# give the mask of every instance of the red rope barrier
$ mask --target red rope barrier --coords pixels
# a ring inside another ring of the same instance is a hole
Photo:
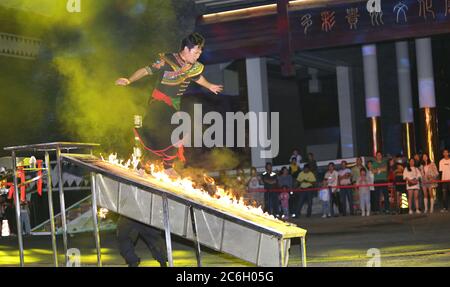
[[[372,187],[389,186],[393,187],[399,185],[406,185],[406,182],[401,182],[397,183],[391,182],[387,182],[389,183],[382,183],[358,185],[353,185],[343,186],[339,185],[335,186],[320,187],[304,188],[299,188],[283,189],[279,188],[273,189],[266,189],[262,188],[256,189],[248,189],[249,192],[298,192],[317,191],[321,190],[325,188],[340,189],[350,189],[362,187]],[[433,180],[435,181],[429,181],[425,183],[427,184],[438,183],[450,183],[450,180]]]

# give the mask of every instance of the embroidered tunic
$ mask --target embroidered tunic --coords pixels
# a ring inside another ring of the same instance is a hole
[[[204,68],[203,64],[196,62],[192,65],[184,62],[178,53],[160,53],[157,60],[145,68],[150,75],[158,75],[158,83],[152,95],[153,99],[162,101],[179,111],[180,108],[181,96],[184,94],[191,81],[197,81],[200,77]]]

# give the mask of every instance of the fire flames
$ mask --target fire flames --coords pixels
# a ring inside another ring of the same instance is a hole
[[[104,162],[132,171],[138,174],[142,177],[150,177],[160,182],[170,186],[174,190],[181,189],[191,194],[196,197],[219,205],[232,207],[241,211],[265,217],[265,218],[278,221],[275,217],[262,210],[261,206],[257,207],[248,204],[241,198],[237,198],[223,188],[216,185],[214,179],[206,174],[203,174],[202,182],[194,181],[191,176],[181,177],[174,169],[166,170],[162,163],[148,163],[144,164],[148,167],[148,172],[141,168],[139,168],[141,161],[141,153],[139,149],[135,148],[131,158],[126,161],[118,157],[117,153],[110,154],[107,159],[100,157]]]

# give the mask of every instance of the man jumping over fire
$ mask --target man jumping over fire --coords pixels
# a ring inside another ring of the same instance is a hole
[[[136,71],[130,78],[121,78],[116,81],[116,85],[127,86],[136,81],[148,75],[155,75],[158,80],[157,86],[153,91],[152,96],[149,101],[149,105],[144,118],[141,131],[134,130],[145,149],[160,158],[167,166],[173,161],[177,159],[184,161],[183,148],[182,143],[171,143],[171,137],[170,120],[173,114],[180,110],[181,99],[191,81],[193,81],[209,90],[215,94],[221,93],[223,87],[220,85],[216,85],[209,82],[202,76],[204,65],[197,61],[201,54],[205,41],[203,37],[197,33],[193,33],[182,40],[180,52],[174,53],[160,53],[158,58],[149,65]]]
[[[205,40],[199,33],[193,33],[182,40],[180,52],[174,53],[161,53],[158,58],[149,65],[136,71],[130,78],[121,78],[116,81],[116,85],[126,86],[146,76],[155,75],[158,81],[157,87],[153,91],[144,118],[141,129],[134,131],[144,148],[161,159],[167,168],[176,158],[185,162],[182,143],[172,143],[170,127],[172,115],[180,109],[181,98],[192,80],[215,94],[221,93],[223,87],[209,82],[201,75],[205,66],[197,61],[201,54]],[[152,253],[161,266],[166,266],[167,258],[163,251],[164,243],[162,239],[162,235],[157,229],[121,216],[118,222],[118,237],[120,252],[129,266],[138,266],[141,260],[135,253],[134,249],[135,241],[131,238],[132,230],[136,231],[144,240]]]

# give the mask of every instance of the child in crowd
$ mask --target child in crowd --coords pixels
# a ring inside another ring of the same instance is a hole
[[[370,187],[368,186],[360,186],[362,187],[358,187],[360,200],[360,207],[362,212],[362,216],[370,216]],[[360,185],[365,185],[372,184],[373,180],[368,176],[365,168],[361,168],[360,171],[360,176],[355,184]]]
[[[285,185],[281,188],[284,190],[280,193],[279,197],[279,201],[280,200],[284,219],[288,219],[289,217],[289,193],[290,189]]]
[[[319,192],[319,199],[322,201],[323,213],[322,219],[323,218],[331,217],[329,203],[330,199],[329,195],[328,180],[326,179],[324,179],[322,183],[322,187],[320,191]]]

